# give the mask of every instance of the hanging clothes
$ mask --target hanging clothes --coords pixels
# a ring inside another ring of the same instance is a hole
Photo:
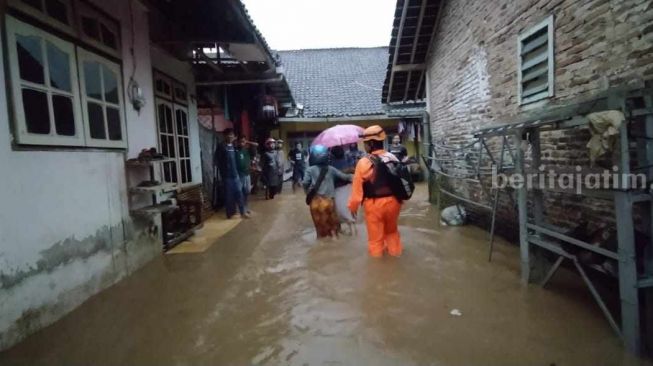
[[[402,119],[401,121],[400,119],[397,130],[399,135],[404,135],[406,131],[406,124],[405,120]]]
[[[418,127],[418,123],[414,120],[410,122],[408,126],[408,138],[411,140],[415,140],[416,138],[416,130]]]
[[[258,98],[259,100],[259,118],[263,121],[276,125],[278,122],[278,104],[276,99],[271,95],[264,94]]]

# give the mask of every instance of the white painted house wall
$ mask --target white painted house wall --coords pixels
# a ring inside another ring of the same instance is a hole
[[[161,232],[159,218],[144,219],[130,216],[124,159],[138,155],[141,149],[158,145],[155,116],[147,10],[133,1],[137,69],[134,77],[143,89],[148,104],[138,113],[126,102],[128,151],[41,148],[17,149],[11,146],[10,119],[4,69],[0,67],[0,168],[3,172],[0,193],[0,350],[6,348],[39,329],[55,321],[93,295],[129,274],[161,252]],[[123,79],[125,89],[132,73],[130,12],[127,0],[104,1],[94,0],[95,4],[120,21],[122,30]],[[195,182],[201,182],[197,112],[194,102],[190,114],[193,177]],[[156,59],[163,62],[158,67],[188,83],[189,94],[195,94],[189,65],[172,63],[157,54]],[[0,47],[3,63],[5,58]]]

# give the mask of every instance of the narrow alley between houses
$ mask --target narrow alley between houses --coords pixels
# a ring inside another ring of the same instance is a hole
[[[622,366],[653,366],[653,0],[0,0],[0,253],[0,366],[243,366],[247,365]]]
[[[554,281],[555,291],[520,286],[517,248],[500,241],[492,264],[487,262],[487,232],[474,227],[439,227],[437,213],[426,200],[426,186],[420,185],[412,200],[402,210],[399,227],[406,250],[400,259],[373,259],[367,255],[365,225],[358,225],[358,236],[342,236],[333,240],[317,240],[302,194],[283,194],[273,201],[258,200],[253,203],[254,219],[243,221],[202,254],[166,255],[155,259],[123,281],[98,294],[58,322],[33,335],[15,347],[0,354],[0,365],[422,365],[640,365],[636,357],[627,355],[578,279],[566,273]]]

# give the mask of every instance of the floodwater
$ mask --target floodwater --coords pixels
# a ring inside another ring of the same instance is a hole
[[[547,289],[519,285],[518,248],[500,241],[492,263],[487,262],[487,233],[475,227],[438,227],[435,210],[425,200],[427,187],[420,187],[417,196],[403,207],[400,230],[406,251],[400,259],[374,259],[367,257],[364,225],[359,225],[357,237],[344,236],[336,240],[317,241],[303,196],[286,191],[273,201],[254,201],[255,218],[240,224],[204,253],[159,257],[133,275],[91,299],[63,319],[0,355],[0,365],[400,365],[640,365],[644,362],[626,354],[582,284],[573,276],[557,276]]]

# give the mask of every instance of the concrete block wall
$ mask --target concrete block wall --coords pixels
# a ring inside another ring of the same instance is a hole
[[[447,0],[444,5],[442,16],[429,59],[431,128],[434,141],[445,142],[452,145],[469,143],[472,131],[493,124],[502,124],[535,110],[589,99],[610,87],[621,86],[643,86],[644,80],[653,79],[653,2],[645,0],[488,0],[484,1],[462,0]],[[554,14],[555,97],[532,105],[520,106],[518,98],[518,35]],[[570,166],[588,163],[585,145],[590,136],[587,131],[573,132],[553,132],[542,137],[543,163]],[[546,194],[547,210],[561,225],[574,226],[580,215],[590,219],[613,216],[612,204],[608,202],[575,198],[553,194]],[[499,212],[499,229],[515,227],[507,224],[516,222],[516,213],[504,196]],[[487,212],[476,212],[475,218],[482,223],[487,219]],[[477,190],[470,186],[467,193],[472,197],[479,195]],[[503,233],[513,237],[514,230],[507,229]]]

